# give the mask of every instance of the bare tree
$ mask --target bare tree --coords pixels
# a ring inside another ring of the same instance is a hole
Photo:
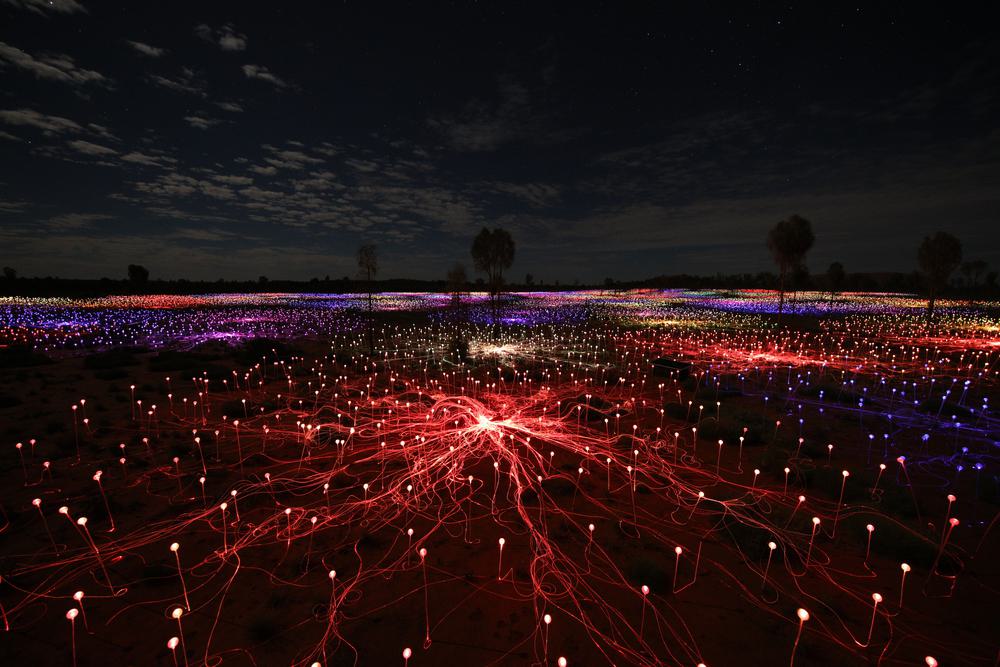
[[[452,296],[453,303],[456,307],[460,306],[462,293],[465,291],[468,280],[464,265],[457,261],[449,270],[446,277],[446,288]]]
[[[926,279],[928,290],[928,303],[927,316],[929,321],[933,319],[935,301],[937,296],[946,285],[951,275],[960,264],[962,259],[962,249],[961,242],[954,236],[946,232],[938,232],[932,236],[925,237],[918,250],[918,264]]]
[[[829,267],[826,274],[831,297],[836,294],[842,291],[846,278],[846,273],[842,262],[832,262]]]
[[[498,228],[491,230],[483,228],[473,241],[471,252],[476,270],[487,274],[487,279],[494,322],[498,320],[498,300],[503,284],[503,271],[511,266],[514,258],[515,244],[510,234],[505,230]]]
[[[366,244],[359,247],[357,254],[357,260],[360,278],[366,280],[366,287],[368,295],[368,307],[370,313],[373,309],[373,298],[374,278],[378,271],[378,264],[377,247],[373,244]]]
[[[779,270],[779,320],[782,315],[786,288],[786,280],[791,272],[803,265],[806,255],[811,248],[815,240],[810,222],[801,216],[793,215],[789,219],[778,222],[769,232],[767,238],[767,245]]]
[[[377,249],[374,244],[366,244],[359,247],[357,254],[358,269],[360,278],[365,280],[368,297],[368,327],[369,349],[374,353],[374,326],[373,303],[374,278],[378,271],[378,260]]]

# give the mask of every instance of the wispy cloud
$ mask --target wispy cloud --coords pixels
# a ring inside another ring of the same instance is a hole
[[[121,156],[120,160],[127,163],[162,168],[167,168],[177,163],[176,159],[167,156],[151,155],[136,151],[132,151]]]
[[[155,74],[149,74],[148,79],[157,85],[166,88],[175,92],[185,93],[195,95],[203,98],[207,96],[206,90],[207,86],[199,77],[196,72],[192,69],[184,67],[178,76],[167,76]]]
[[[242,51],[246,49],[247,41],[246,35],[238,32],[232,24],[224,24],[221,28],[214,30],[206,24],[200,24],[195,27],[194,31],[196,35],[207,42],[215,44],[224,51]]]
[[[288,87],[288,83],[271,72],[267,67],[253,64],[247,64],[242,66],[242,71],[247,78],[262,80],[271,84],[277,88],[282,89]]]
[[[94,222],[104,220],[108,220],[114,218],[111,215],[99,213],[67,213],[51,217],[48,221],[48,226],[52,228],[65,230],[74,229],[79,229],[87,226]]]
[[[36,57],[16,47],[0,41],[0,66],[16,68],[33,74],[38,78],[56,81],[76,86],[88,84],[96,84],[107,85],[110,80],[98,72],[78,67],[72,57],[65,54],[52,53],[40,55]]]
[[[201,114],[195,114],[193,115],[185,116],[184,119],[189,125],[198,129],[206,130],[215,125],[219,124],[221,121],[207,117]]]
[[[167,50],[163,48],[156,47],[142,42],[127,40],[127,43],[137,52],[143,55],[154,58],[159,58],[166,54]]]
[[[226,111],[237,113],[244,112],[244,107],[238,103],[232,102],[215,102],[216,106]]]
[[[86,9],[80,3],[75,0],[1,0],[4,4],[45,16],[52,13],[67,14],[82,13],[86,13]]]
[[[66,132],[79,132],[84,129],[76,122],[60,116],[48,115],[29,109],[23,108],[14,110],[0,110],[0,121],[8,124],[32,127],[43,130],[42,132],[56,134]]]
[[[99,156],[116,155],[118,151],[108,147],[83,140],[73,140],[68,142],[68,146],[81,153],[94,156]]]

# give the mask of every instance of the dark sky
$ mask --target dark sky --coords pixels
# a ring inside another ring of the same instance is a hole
[[[304,278],[355,274],[354,250],[365,241],[379,245],[383,277],[440,278],[455,259],[467,262],[471,238],[484,225],[505,227],[518,243],[513,275],[566,283],[687,272],[706,274],[771,269],[763,235],[774,222],[796,212],[812,220],[817,240],[808,262],[815,274],[837,259],[850,270],[912,270],[921,236],[945,228],[963,240],[966,258],[1000,264],[1000,40],[987,3],[963,6],[901,2],[860,9],[845,4],[677,3],[548,3],[204,2],[102,2],[83,0],[0,0],[0,261],[26,275],[124,277],[126,264],[137,261],[161,278]]]

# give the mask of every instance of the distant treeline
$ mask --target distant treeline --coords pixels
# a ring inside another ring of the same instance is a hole
[[[347,278],[314,278],[308,281],[272,280],[262,276],[256,280],[240,281],[225,280],[209,281],[147,279],[143,280],[85,279],[0,277],[0,295],[38,297],[60,296],[71,297],[94,297],[112,295],[160,294],[247,293],[281,292],[296,293],[361,293],[371,288],[376,292],[447,292],[453,289],[443,280],[387,279],[370,282]],[[623,290],[645,288],[733,289],[777,289],[778,277],[770,271],[752,274],[720,274],[704,276],[686,274],[666,275],[638,281],[617,281],[609,277],[598,283],[568,283],[510,282],[505,285],[507,291],[553,291],[577,289]],[[920,293],[926,288],[920,273],[883,273],[852,273],[846,275],[841,291],[878,291]],[[949,291],[957,296],[997,297],[1000,293],[995,280],[974,285],[965,285],[961,279],[955,279]],[[828,276],[801,274],[794,277],[792,290],[831,291]],[[466,284],[469,291],[486,290],[482,279]]]

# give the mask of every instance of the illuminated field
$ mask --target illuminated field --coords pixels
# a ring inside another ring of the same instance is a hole
[[[363,295],[232,295],[0,301],[0,420],[4,428],[0,596],[5,651],[24,664],[399,665],[659,665],[928,665],[994,665],[997,657],[998,479],[1000,326],[996,306],[946,302],[933,328],[923,320],[923,302],[904,295],[801,295],[779,325],[772,292],[522,293],[507,299],[496,327],[481,294],[455,308],[447,295],[391,294],[378,296],[370,333]]]

